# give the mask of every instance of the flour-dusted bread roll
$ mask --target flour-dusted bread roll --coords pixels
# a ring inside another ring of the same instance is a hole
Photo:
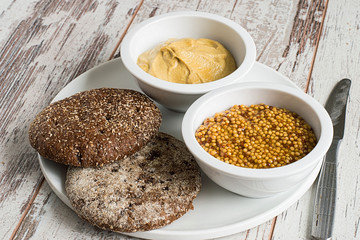
[[[201,187],[201,181],[200,170],[193,157],[187,149],[184,143],[165,133],[158,133],[148,144],[135,154],[116,162],[96,168],[69,167],[67,174],[65,186],[69,199],[76,213],[81,217],[99,228],[119,232],[131,232],[152,230],[169,224],[184,215],[189,209],[193,209],[192,202],[199,192]]]
[[[160,111],[154,103],[147,97],[143,94],[133,90],[123,89],[101,88],[78,93],[72,96],[54,103],[50,105],[38,114],[30,126],[29,131],[29,137],[31,145],[38,151],[40,155],[51,160],[67,165],[88,167],[91,166],[98,166],[119,160],[134,153],[144,146],[158,131],[161,123],[161,115]]]

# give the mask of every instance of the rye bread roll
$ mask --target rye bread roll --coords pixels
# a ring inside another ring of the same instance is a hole
[[[141,93],[133,90],[108,88],[101,88],[78,93],[72,96],[51,104],[39,113],[31,124],[29,130],[29,136],[30,144],[38,151],[41,156],[66,165],[87,167],[92,166],[98,166],[119,160],[134,153],[144,146],[158,131],[161,123],[161,115],[160,111],[157,107],[148,97]]]
[[[135,154],[131,156],[99,168],[92,168],[69,167],[66,178],[65,188],[70,201],[76,213],[82,218],[102,229],[120,232],[131,232],[152,230],[169,224],[184,215],[189,209],[193,209],[193,200],[199,192],[201,187],[201,179],[199,167],[186,147],[184,143],[165,133],[158,133],[148,144]]]

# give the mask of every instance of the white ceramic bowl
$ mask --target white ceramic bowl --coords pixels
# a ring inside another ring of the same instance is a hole
[[[265,83],[240,83],[225,87],[213,91],[202,96],[191,105],[185,114],[182,124],[182,133],[185,143],[190,151],[205,174],[216,183],[224,188],[241,195],[256,198],[267,197],[283,191],[287,190],[301,182],[310,174],[323,158],[329,148],[332,141],[333,129],[331,120],[326,110],[314,99],[308,95],[300,91],[290,87],[282,85]],[[318,142],[314,149],[303,158],[291,164],[280,167],[268,169],[254,169],[238,167],[221,161],[208,154],[200,145],[195,138],[195,132],[205,119],[229,108],[236,104],[241,104],[248,105],[261,103],[278,107],[282,107],[294,112],[301,116],[307,123],[311,125],[317,138]]]
[[[253,40],[246,30],[239,25],[229,19],[212,14],[200,12],[175,12],[154,17],[139,24],[128,32],[122,42],[121,47],[121,55],[124,65],[128,70],[137,80],[140,88],[149,96],[159,103],[170,109],[183,112],[199,97],[205,93],[223,86],[239,81],[245,74],[249,72],[255,61],[256,53],[256,48]],[[209,83],[197,84],[182,84],[169,82],[156,78],[142,70],[137,64],[137,59],[139,55],[148,50],[171,38],[207,38],[219,41],[231,52],[235,59],[238,67],[236,71],[221,79]]]

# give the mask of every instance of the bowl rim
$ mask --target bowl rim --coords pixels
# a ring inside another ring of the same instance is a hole
[[[227,175],[231,175],[238,178],[255,179],[259,180],[261,179],[280,178],[299,173],[305,170],[312,165],[315,166],[318,161],[322,161],[323,157],[329,148],[331,144],[333,136],[333,127],[331,119],[324,107],[317,101],[307,94],[301,91],[285,85],[260,82],[254,82],[250,83],[238,83],[223,87],[208,93],[199,98],[190,106],[186,112],[182,122],[182,135],[185,143],[190,152],[195,156],[196,160]],[[255,169],[238,167],[224,162],[212,156],[201,147],[195,138],[195,131],[191,130],[194,128],[192,124],[198,111],[212,99],[219,96],[230,92],[249,89],[255,89],[257,88],[269,90],[274,90],[290,94],[302,99],[311,108],[317,113],[320,123],[320,134],[318,142],[313,150],[304,157],[293,163],[280,167],[265,169]]]
[[[209,91],[232,83],[238,80],[250,71],[256,59],[256,47],[254,41],[250,35],[242,26],[227,18],[217,15],[209,13],[196,11],[177,11],[175,12],[167,13],[156,16],[142,22],[130,29],[128,33],[125,36],[121,44],[120,50],[124,65],[132,75],[134,75],[137,80],[159,89],[174,93],[189,94],[201,94]],[[165,21],[172,18],[180,18],[182,17],[194,17],[212,20],[227,25],[237,33],[243,39],[246,51],[244,59],[242,63],[234,72],[223,78],[212,82],[197,84],[185,84],[169,82],[155,77],[142,70],[135,62],[131,60],[131,44],[133,39],[137,34],[140,31],[150,25],[161,21]]]

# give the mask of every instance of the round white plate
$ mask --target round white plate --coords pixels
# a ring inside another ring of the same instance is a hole
[[[190,211],[182,217],[171,224],[163,228],[150,231],[127,234],[133,236],[150,239],[204,239],[225,236],[243,231],[256,226],[278,215],[298,200],[310,187],[318,175],[321,166],[321,162],[304,182],[288,191],[269,198],[257,199],[253,199],[240,196],[230,192],[220,187],[214,183],[203,174],[203,186],[200,193],[194,202],[194,210]],[[53,101],[59,100],[72,95],[80,91],[96,88],[104,87],[127,88],[141,91],[138,87],[135,80],[124,67],[121,59],[115,59],[90,70],[79,76],[71,82],[57,94]],[[66,194],[64,186],[65,182],[66,166],[50,161],[39,156],[39,160],[42,172],[51,188],[62,201],[71,208],[71,206]],[[263,64],[255,63],[253,69],[246,76],[243,81],[257,81],[279,83],[288,85],[296,88],[298,87],[287,78]],[[159,106],[163,116],[163,122],[160,130],[176,137],[182,139],[180,127],[184,114],[171,111]]]

